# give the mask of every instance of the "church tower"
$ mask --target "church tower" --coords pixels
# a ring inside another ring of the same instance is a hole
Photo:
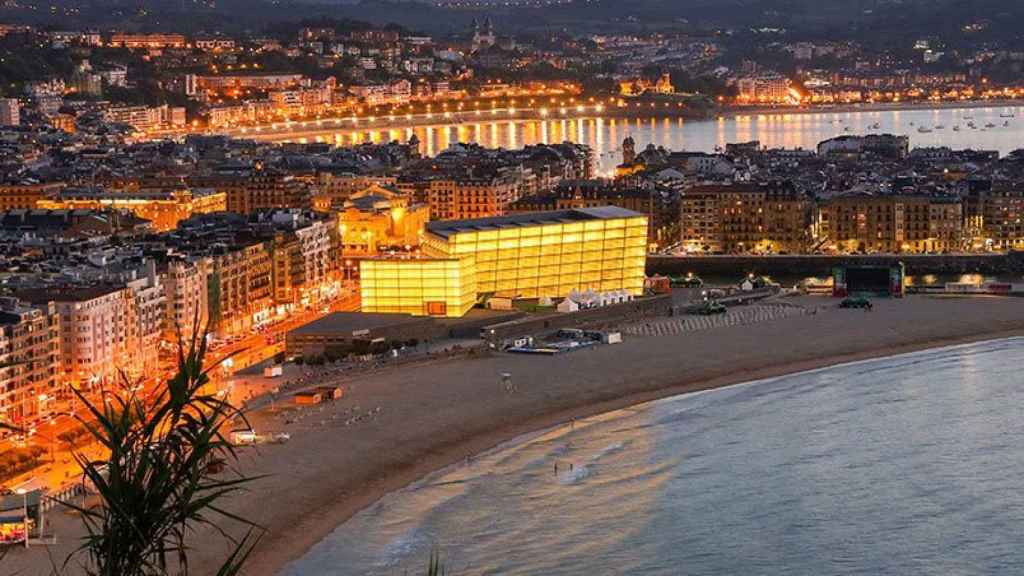
[[[635,140],[630,136],[626,136],[622,144],[623,165],[630,165],[636,161]]]

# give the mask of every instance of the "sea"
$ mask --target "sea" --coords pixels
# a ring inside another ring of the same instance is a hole
[[[281,142],[328,142],[340,145],[354,145],[364,142],[407,141],[414,133],[421,142],[421,152],[432,157],[457,142],[475,142],[488,147],[518,148],[527,145],[568,141],[587,144],[595,151],[600,172],[608,176],[622,160],[621,142],[628,136],[633,137],[639,151],[650,144],[672,150],[713,152],[729,143],[756,141],[767,147],[814,149],[819,142],[839,135],[888,133],[909,135],[912,147],[936,146],[993,150],[1006,154],[1024,145],[1024,106],[992,106],[991,107],[801,113],[780,112],[732,115],[703,120],[660,117],[617,118],[599,115],[527,120],[503,120],[484,117],[479,121],[441,123],[404,128],[390,128],[383,124],[353,126],[348,120],[313,122],[288,128],[232,130],[232,135]]]
[[[885,574],[1000,575],[1024,573],[1024,396],[1020,368],[1024,363],[1024,339],[1004,339],[869,360],[661,400],[583,420],[515,440],[492,451],[429,476],[382,499],[350,519],[281,573],[285,575],[424,575],[431,555],[439,554],[450,575],[874,575]]]

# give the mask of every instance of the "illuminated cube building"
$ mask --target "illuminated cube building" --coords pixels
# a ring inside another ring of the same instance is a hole
[[[370,313],[404,313],[421,316],[461,317],[474,306],[477,296],[476,273],[472,257],[458,258],[383,258],[362,260],[360,264],[361,310]]]
[[[460,316],[470,309],[479,294],[493,294],[514,298],[565,297],[573,290],[613,291],[623,290],[641,296],[643,287],[648,221],[645,216],[622,208],[605,206],[466,220],[429,222],[421,244],[424,258],[399,260],[391,259],[364,260],[361,265],[363,310],[369,312],[404,312],[421,315]],[[466,297],[470,286],[474,290],[472,299]],[[445,263],[445,273],[441,275],[439,262]]]

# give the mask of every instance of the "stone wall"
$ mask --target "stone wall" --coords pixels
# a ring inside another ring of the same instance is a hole
[[[727,275],[740,277],[749,273],[761,275],[801,275],[819,277],[829,277],[833,267],[842,265],[865,266],[891,266],[900,262],[904,263],[907,275],[942,274],[975,274],[998,275],[1024,272],[1024,252],[1012,252],[1005,254],[934,255],[861,255],[839,256],[817,255],[767,256],[648,256],[646,270],[648,274],[679,275],[689,273],[708,276]]]

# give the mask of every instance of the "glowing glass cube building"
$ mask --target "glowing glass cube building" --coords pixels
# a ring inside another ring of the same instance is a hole
[[[361,308],[363,312],[382,313],[404,313],[421,316],[461,317],[474,306],[477,296],[476,275],[472,257],[456,258],[428,258],[407,259],[381,258],[363,260],[360,264]]]
[[[644,215],[624,209],[608,206],[475,219],[429,222],[420,245],[425,258],[404,260],[382,259],[365,260],[361,265],[363,310],[369,312],[403,312],[421,315],[459,316],[468,311],[480,294],[492,294],[516,298],[565,297],[573,290],[592,290],[600,292],[623,290],[641,296],[643,289],[648,220]],[[446,263],[443,275],[439,270],[439,262]]]

